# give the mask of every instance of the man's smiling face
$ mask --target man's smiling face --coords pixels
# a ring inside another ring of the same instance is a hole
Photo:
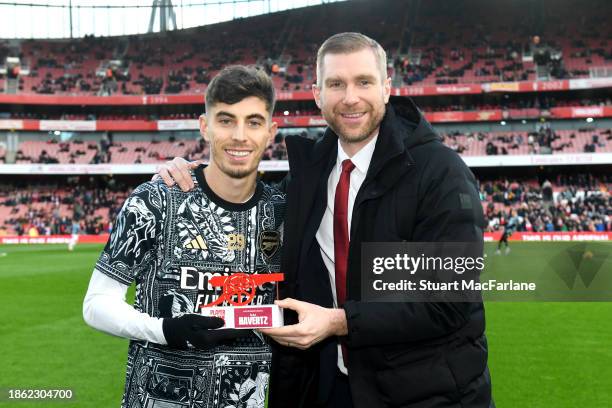
[[[365,144],[376,134],[385,113],[385,104],[389,101],[390,91],[390,82],[388,78],[383,79],[376,56],[372,50],[366,48],[352,53],[327,54],[323,57],[321,71],[322,77],[318,80],[319,85],[314,88],[315,99],[323,115],[331,129],[339,136],[342,142],[349,144]]]
[[[256,172],[264,152],[276,133],[277,126],[271,119],[265,103],[262,99],[252,96],[243,99],[235,104],[228,104],[219,102],[208,108],[206,115],[200,116],[200,126],[201,132],[210,145],[210,166],[218,168],[223,173],[232,178],[244,178]]]

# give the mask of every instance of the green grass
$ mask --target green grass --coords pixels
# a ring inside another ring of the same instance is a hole
[[[498,407],[527,407],[531,408],[568,407],[603,408],[612,406],[612,302],[488,302],[486,306],[487,330],[489,345],[489,364],[492,377],[494,398]],[[497,277],[511,278],[515,276],[541,275],[552,276],[551,262],[558,267],[560,262],[569,262],[565,250],[575,247],[576,243],[511,243],[512,251],[508,256],[494,254],[495,245],[488,244],[485,251],[488,255],[487,268],[493,268]],[[602,251],[612,251],[612,245],[605,243],[586,244],[601,256]],[[597,279],[609,276],[612,270],[608,256]]]
[[[0,308],[2,315],[0,322],[0,388],[71,388],[76,398],[71,402],[0,403],[0,406],[35,407],[111,407],[118,406],[122,395],[128,342],[96,331],[86,326],[81,317],[81,306],[93,265],[101,249],[101,245],[80,245],[70,254],[63,245],[20,246],[0,246],[0,272]],[[486,306],[493,390],[497,406],[501,408],[544,407],[576,407],[595,408],[612,407],[612,303],[533,303],[489,302]],[[548,267],[548,261],[568,244],[558,243],[513,243],[511,255],[489,258],[490,267],[512,271],[526,268],[540,271]],[[493,247],[487,246],[487,252],[492,255]]]
[[[101,249],[101,245],[79,245],[73,253],[68,252],[65,245],[49,245],[45,246],[0,246],[0,251],[8,254],[0,258],[0,309],[3,315],[0,331],[0,349],[2,353],[2,363],[0,367],[0,388],[51,388],[72,389],[74,393],[74,402],[39,402],[12,404],[21,407],[63,406],[86,407],[104,407],[119,406],[123,387],[128,341],[98,332],[88,327],[82,320],[82,303],[94,263]]]

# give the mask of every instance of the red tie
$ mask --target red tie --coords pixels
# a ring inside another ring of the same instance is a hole
[[[346,299],[346,282],[349,242],[348,213],[348,199],[350,184],[350,174],[355,166],[349,159],[342,161],[342,171],[336,189],[334,207],[334,248],[335,270],[335,277],[337,300],[338,307],[342,306]],[[345,366],[347,365],[348,352],[345,345],[342,343],[342,353]]]
[[[336,290],[338,307],[342,306],[346,299],[346,278],[349,243],[348,218],[348,199],[350,184],[350,174],[355,166],[349,159],[342,161],[342,170],[339,181],[336,188],[334,208],[334,250],[335,268]]]

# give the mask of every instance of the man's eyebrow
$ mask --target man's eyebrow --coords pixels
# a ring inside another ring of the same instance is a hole
[[[357,80],[367,80],[374,81],[376,80],[376,76],[371,74],[360,74],[354,77]],[[325,80],[325,84],[329,84],[329,83],[338,81],[340,82],[344,82],[344,80],[339,77],[330,77]]]
[[[247,116],[247,119],[260,119],[265,121],[267,119],[264,116],[258,113],[254,113]]]
[[[225,111],[220,111],[215,114],[216,119],[217,118],[222,117],[228,117],[233,119],[237,119],[237,117],[235,114]],[[256,113],[254,113],[247,116],[246,119],[258,119],[265,120],[265,118],[262,114]]]
[[[343,82],[341,81],[343,80],[338,77],[330,77],[326,79],[325,82],[327,84],[331,82],[339,81]]]
[[[235,115],[229,112],[225,111],[220,111],[216,113],[215,116],[217,118],[221,116],[226,116],[235,119],[236,117]]]
[[[365,79],[373,81],[377,78],[373,75],[369,74],[360,74],[362,75],[358,75],[357,78],[359,80],[363,80]]]

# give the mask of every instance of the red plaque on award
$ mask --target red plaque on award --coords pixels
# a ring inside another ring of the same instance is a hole
[[[247,329],[280,327],[284,324],[281,309],[275,305],[249,305],[255,297],[257,287],[265,283],[278,282],[282,281],[284,277],[283,273],[261,274],[254,274],[236,273],[225,276],[215,276],[209,280],[210,285],[222,288],[222,294],[213,302],[202,306],[201,314],[207,316],[215,316],[223,318],[225,322],[224,328],[242,328]],[[233,306],[217,306],[226,302]]]

